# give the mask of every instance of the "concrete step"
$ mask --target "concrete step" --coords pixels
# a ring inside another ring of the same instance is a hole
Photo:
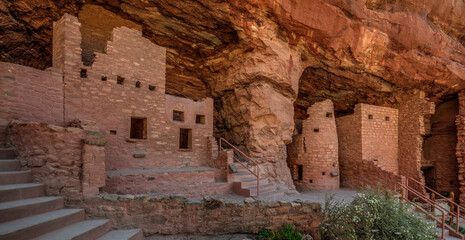
[[[111,230],[111,225],[110,220],[106,219],[101,220],[92,220],[82,221],[54,231],[38,237],[33,240],[80,240],[95,239],[102,236],[106,233]]]
[[[44,186],[43,184],[31,183],[23,183],[23,184],[1,185],[0,186],[0,202],[3,202],[19,200],[30,198],[34,198],[43,196],[44,192]]]
[[[16,157],[15,154],[15,149],[13,148],[0,148],[0,159],[14,159]]]
[[[4,171],[0,172],[0,185],[6,185],[24,183],[28,183],[32,181],[31,171],[27,170],[25,171]]]
[[[255,178],[253,179],[247,179],[233,182],[233,187],[245,188],[246,187],[252,186],[256,186],[257,182],[257,179]],[[267,184],[269,183],[268,178],[260,178],[260,184]]]
[[[0,203],[0,223],[14,220],[44,213],[64,208],[64,202],[62,197],[39,197],[37,198],[32,198],[14,201]]]
[[[0,224],[0,240],[5,240],[9,239],[22,240],[30,239],[47,233],[58,229],[71,224],[84,220],[84,210],[80,209],[63,209],[54,211],[29,217],[7,222]]]
[[[251,186],[244,188],[235,188],[234,191],[236,194],[244,196],[252,196],[257,195],[257,186],[255,185],[256,186]],[[267,184],[260,184],[260,194],[273,191],[277,189],[276,188],[274,184],[269,183]]]
[[[284,192],[283,192],[279,190],[273,190],[275,191],[265,192],[261,192],[259,198],[264,199],[271,199],[269,198],[279,197],[284,195]]]
[[[19,160],[15,159],[11,160],[12,159],[8,159],[4,160],[0,160],[0,171],[19,171],[21,168],[21,163]]]
[[[98,240],[141,240],[145,239],[141,230],[139,229],[131,229],[129,230],[118,230],[112,231],[97,239]]]

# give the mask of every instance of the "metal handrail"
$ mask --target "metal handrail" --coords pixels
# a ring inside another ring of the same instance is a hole
[[[259,197],[260,191],[260,184],[259,186],[260,180],[260,173],[259,166],[258,162],[257,162],[245,154],[236,147],[229,142],[223,138],[220,138],[219,143],[219,150],[222,151],[223,147],[222,148],[222,143],[224,142],[234,149],[245,157],[256,166],[256,174],[238,159],[233,156],[233,159],[240,163],[242,166],[250,172],[256,177],[257,177],[257,197]]]
[[[432,218],[436,221],[441,223],[441,239],[444,239],[444,230],[446,227],[450,229],[448,230],[453,230],[445,224],[445,213],[442,209],[438,209],[442,214],[442,218],[443,219],[439,220],[433,215],[432,215],[427,211],[417,204],[412,201],[408,200],[408,195],[409,191],[421,199],[426,201],[428,202],[427,198],[421,194],[419,194],[411,188],[408,186],[400,183],[396,183],[396,191],[397,189],[397,184],[406,190],[407,190],[407,194],[402,194],[402,199],[408,202],[414,206],[418,209],[426,214]],[[429,203],[435,207],[439,206],[435,202]]]
[[[465,211],[465,208],[452,201],[445,197],[441,194],[437,192],[423,184],[419,181],[410,177],[407,177],[406,181],[407,186],[408,186],[409,180],[412,180],[419,185],[430,191],[435,194],[435,195],[444,199],[451,204],[455,206],[455,208],[457,211],[457,213],[453,213],[449,211],[456,219],[456,231],[459,231],[459,222],[460,218],[465,219],[464,217],[460,216],[460,210],[461,210]]]

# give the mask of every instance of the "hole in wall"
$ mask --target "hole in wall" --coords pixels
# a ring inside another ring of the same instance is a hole
[[[151,85],[148,86],[150,87],[148,87],[150,91],[154,91],[155,90],[155,86]]]
[[[333,117],[333,113],[327,112],[326,115],[327,118],[332,118]]]
[[[450,181],[450,183],[449,181],[450,185],[454,185],[454,181]]]
[[[87,69],[81,69],[80,72],[80,78],[87,78],[88,77],[87,73]]]
[[[303,165],[297,165],[298,169],[298,175],[297,180],[302,180],[303,178]]]
[[[368,117],[368,119],[373,119],[373,115],[369,114]]]
[[[125,78],[120,76],[117,76],[117,84],[122,85],[124,84]]]
[[[390,121],[390,117],[388,116],[386,116],[385,119],[385,121]]]
[[[310,178],[309,183],[313,183],[313,179],[312,181]]]
[[[117,131],[115,130],[110,130],[110,134],[112,135],[116,135],[117,133]]]
[[[314,132],[319,132],[319,130],[320,129],[316,128],[315,127]]]
[[[140,81],[137,81],[135,85],[136,88],[140,88],[141,86],[141,85]]]
[[[107,77],[105,76],[101,76],[101,81],[107,81]]]
[[[322,172],[323,177],[325,174],[326,176],[326,172]]]
[[[307,152],[306,143],[306,139],[304,136],[303,141],[304,154],[305,153]]]

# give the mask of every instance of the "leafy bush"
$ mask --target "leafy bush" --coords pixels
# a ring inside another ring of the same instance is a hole
[[[282,227],[280,231],[276,233],[268,230],[260,230],[259,233],[258,240],[301,240],[302,236],[297,230],[293,228],[292,224],[286,224],[286,225]]]
[[[426,221],[416,214],[412,213],[413,207],[398,200],[391,193],[376,189],[367,189],[358,193],[351,203],[333,201],[333,196],[327,197],[324,209],[325,219],[320,226],[319,230],[322,240],[336,239],[343,240],[374,240],[378,239],[387,240],[391,239],[396,240],[408,239],[437,240],[437,233],[434,224]]]

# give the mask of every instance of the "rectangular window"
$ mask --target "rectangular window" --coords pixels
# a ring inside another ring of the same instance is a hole
[[[122,85],[124,84],[125,78],[120,76],[117,76],[117,84]]]
[[[177,121],[184,122],[184,112],[180,111],[178,111],[174,110],[173,113],[173,121]]]
[[[179,146],[180,149],[192,149],[192,130],[190,129],[180,129]]]
[[[131,117],[131,121],[130,138],[137,139],[147,139],[147,120],[146,118],[136,117]]]
[[[196,115],[196,123],[201,124],[205,124],[205,115]]]
[[[298,165],[298,180],[303,180],[303,165]]]

